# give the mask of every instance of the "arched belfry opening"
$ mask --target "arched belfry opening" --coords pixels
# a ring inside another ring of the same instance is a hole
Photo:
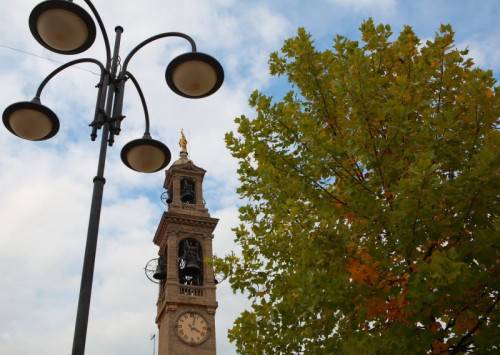
[[[178,249],[178,267],[179,283],[184,285],[203,286],[203,257],[201,244],[195,239],[191,238],[187,238],[180,241]]]
[[[181,181],[181,201],[184,203],[194,204],[196,203],[195,182],[193,179],[189,178],[183,178]]]

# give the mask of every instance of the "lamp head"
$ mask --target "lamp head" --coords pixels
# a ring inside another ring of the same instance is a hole
[[[81,7],[72,2],[64,0],[49,0],[39,3],[32,11],[29,18],[29,25],[31,33],[40,44],[51,51],[62,54],[77,54],[82,52],[89,48],[94,42],[96,35],[96,28],[92,17]]]
[[[11,133],[21,138],[34,141],[37,141],[49,139],[57,133],[59,129],[59,121],[55,113],[47,107],[41,104],[40,99],[36,98],[31,101],[19,102],[13,104],[7,107],[3,112],[2,119],[5,126]]]
[[[139,172],[148,173],[156,172],[167,166],[171,159],[171,154],[166,145],[159,141],[153,139],[146,133],[143,138],[130,141],[121,149],[121,159],[124,164],[131,169]]]
[[[224,72],[220,63],[214,58],[206,54],[197,52],[189,52],[181,55],[173,59],[167,67],[165,75],[168,86],[177,94],[189,98],[202,98],[210,95],[216,92],[222,84],[224,79]]]

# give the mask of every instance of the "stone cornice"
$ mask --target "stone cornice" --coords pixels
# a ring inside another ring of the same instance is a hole
[[[195,309],[199,307],[202,307],[206,309],[207,313],[211,314],[215,314],[215,311],[218,307],[218,302],[202,302],[190,300],[183,301],[166,301],[162,302],[162,304],[158,306],[157,315],[155,321],[158,325],[161,319],[164,312],[174,312],[181,306],[194,307],[191,309]],[[189,309],[191,308],[186,308]]]
[[[186,214],[180,213],[168,212],[164,212],[155,234],[153,241],[155,244],[160,246],[162,236],[165,235],[168,226],[180,225],[185,226],[193,227],[203,229],[208,233],[212,233],[216,226],[219,220],[216,218],[193,215]]]

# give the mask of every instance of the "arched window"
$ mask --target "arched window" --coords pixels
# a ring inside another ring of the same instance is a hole
[[[190,285],[201,286],[203,283],[203,260],[201,244],[197,240],[190,238],[180,240],[178,251],[178,267],[179,283],[186,285]]]

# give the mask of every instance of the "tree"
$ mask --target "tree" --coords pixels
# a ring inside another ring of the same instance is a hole
[[[500,93],[491,72],[477,68],[464,50],[454,47],[454,33],[450,25],[442,25],[433,39],[422,44],[410,27],[404,27],[398,38],[393,40],[390,25],[375,25],[371,19],[361,25],[362,44],[341,36],[335,38],[332,50],[317,51],[309,34],[300,28],[296,37],[287,40],[279,53],[271,53],[270,62],[271,74],[286,76],[293,89],[280,101],[256,91],[251,95],[250,104],[256,111],[256,117],[237,117],[238,133],[226,134],[227,147],[239,161],[240,195],[247,202],[240,210],[241,225],[235,229],[236,241],[241,247],[241,257],[232,254],[215,261],[216,268],[226,275],[234,291],[246,292],[251,301],[251,308],[240,315],[228,333],[240,353],[249,354],[381,354],[494,352],[499,350],[499,294],[500,264],[498,222],[499,180],[499,139]]]

